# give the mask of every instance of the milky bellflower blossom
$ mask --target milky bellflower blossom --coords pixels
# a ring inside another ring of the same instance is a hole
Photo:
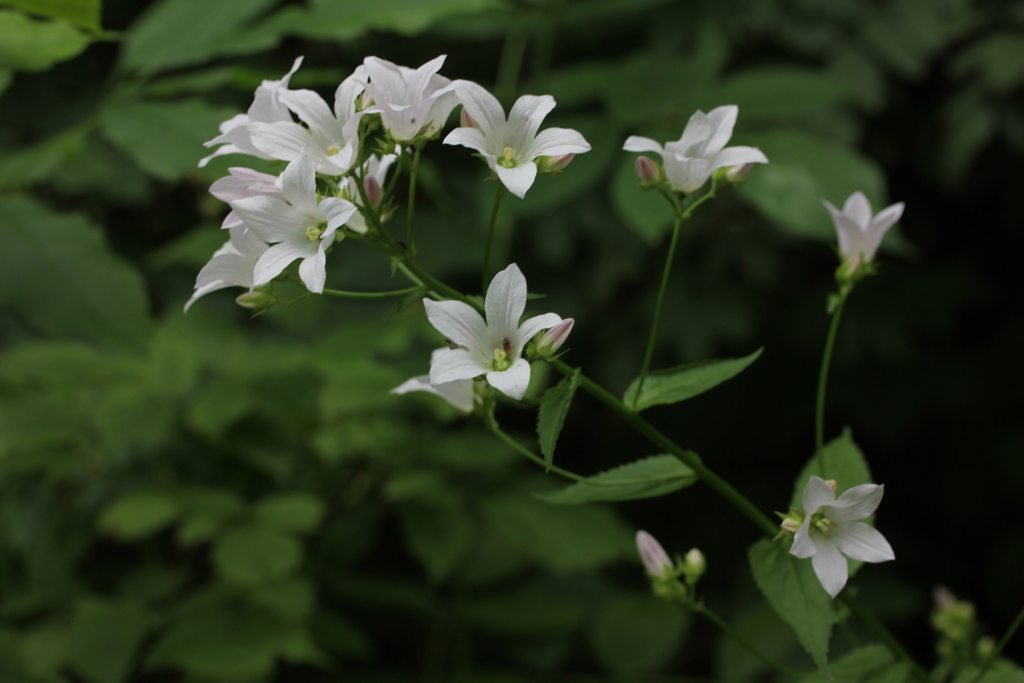
[[[472,412],[476,398],[474,387],[475,382],[470,379],[455,380],[434,386],[430,382],[430,375],[421,375],[412,378],[391,390],[392,394],[403,394],[413,391],[424,391],[441,397],[456,409],[465,413]],[[446,346],[432,351],[431,360],[432,364],[441,355],[449,350]]]
[[[889,206],[873,217],[870,203],[863,193],[857,191],[846,200],[842,212],[826,200],[821,200],[831,214],[838,234],[839,249],[844,262],[855,263],[871,263],[885,234],[901,218],[905,205],[902,202]]]
[[[229,175],[219,179],[212,184],[209,190],[212,195],[227,203],[243,198],[257,196],[269,196],[284,200],[284,196],[278,184],[278,177],[256,171],[252,169],[241,167],[232,167],[228,169]],[[223,229],[244,225],[241,219],[233,209],[228,214],[222,223]]]
[[[430,384],[435,387],[457,380],[468,380],[484,375],[491,386],[510,397],[519,400],[524,396],[530,380],[530,363],[521,356],[524,346],[540,331],[557,325],[562,319],[554,313],[540,315],[519,323],[524,311],[527,297],[526,279],[515,263],[495,275],[487,291],[484,304],[486,320],[468,304],[457,301],[435,301],[423,299],[429,322],[457,346],[433,357],[430,369]]]
[[[543,156],[551,157],[587,152],[592,148],[578,131],[561,128],[549,128],[537,133],[543,119],[555,106],[555,99],[549,95],[540,96],[524,95],[515,102],[506,121],[504,110],[497,99],[481,86],[469,81],[456,81],[456,92],[472,125],[460,127],[448,134],[443,144],[461,145],[477,151],[507,189],[521,199],[535,180],[538,170],[535,160]]]
[[[403,143],[408,143],[418,138],[430,138],[437,134],[458,102],[454,92],[455,84],[437,73],[445,61],[445,55],[441,55],[414,70],[376,57],[365,57],[364,65],[370,81],[364,84],[367,93],[380,113],[382,124],[394,140]]]
[[[266,242],[275,243],[260,258],[254,268],[254,285],[259,286],[268,283],[296,259],[302,259],[299,269],[300,278],[311,292],[322,293],[326,276],[325,263],[326,257],[325,250],[334,242],[336,231],[356,212],[356,207],[346,199],[331,197],[318,201],[313,161],[303,155],[288,165],[280,177],[284,200],[269,196],[255,196],[236,200],[230,204],[249,229]]]
[[[199,272],[196,280],[195,291],[183,308],[186,312],[197,299],[211,292],[224,288],[237,286],[251,289],[254,284],[254,270],[258,260],[270,247],[252,232],[247,230],[240,224],[229,227],[229,241],[214,253],[211,259]]]
[[[859,521],[873,515],[882,498],[885,486],[870,484],[859,485],[849,489],[837,499],[834,491],[824,479],[811,475],[803,493],[804,520],[794,536],[791,554],[802,559],[810,557],[817,577],[830,596],[836,597],[846,584],[848,577],[847,557],[859,561],[876,563],[895,559],[890,545],[880,532],[867,524]]]
[[[623,150],[634,152],[656,152],[662,156],[666,177],[672,189],[679,192],[691,193],[701,188],[717,169],[743,165],[749,163],[768,163],[766,156],[757,148],[740,146],[725,148],[726,144],[731,137],[738,113],[738,107],[734,105],[719,106],[706,114],[699,110],[692,115],[679,140],[662,145],[648,137],[631,136],[624,142]]]
[[[214,153],[200,160],[198,166],[203,167],[214,157],[235,153],[244,153],[263,159],[279,158],[263,151],[252,142],[250,130],[253,123],[263,123],[292,122],[291,113],[281,101],[280,94],[287,91],[290,78],[297,71],[304,58],[300,56],[294,62],[290,71],[280,80],[265,80],[256,89],[254,99],[246,114],[239,114],[220,124],[221,135],[203,144],[207,147],[221,145]]]

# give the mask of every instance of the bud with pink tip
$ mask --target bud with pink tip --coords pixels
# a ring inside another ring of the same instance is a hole
[[[544,358],[549,358],[559,350],[563,346],[573,327],[574,323],[574,318],[567,318],[562,321],[553,327],[539,334],[535,345],[535,349],[534,353],[538,356]]]
[[[753,168],[754,164],[753,161],[740,165],[729,167],[726,173],[726,179],[731,182],[743,181]]]
[[[642,530],[636,533],[636,542],[639,553],[646,570],[649,575],[655,578],[667,578],[674,573],[673,563],[658,541],[653,536]]]
[[[834,479],[830,479],[825,481],[825,483],[833,492],[837,491],[837,489],[838,485],[836,480]]]
[[[788,516],[787,518],[783,519],[780,525],[783,533],[786,535],[794,535],[801,525],[803,521]]]
[[[641,155],[635,160],[635,168],[636,172],[643,184],[647,185],[651,185],[659,183],[661,179],[661,173],[656,163],[648,157]]]
[[[378,180],[371,175],[366,175],[363,180],[363,188],[369,203],[373,208],[377,208],[380,204],[382,199],[382,189]]]
[[[538,173],[543,174],[555,175],[560,174],[576,155],[575,153],[571,153],[552,157],[548,156],[538,157],[536,161],[538,168]]]
[[[480,128],[476,121],[472,118],[464,106],[460,113],[460,126],[467,127]]]

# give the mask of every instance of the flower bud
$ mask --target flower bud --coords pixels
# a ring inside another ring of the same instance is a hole
[[[755,164],[752,163],[745,163],[745,164],[729,167],[725,175],[726,180],[733,183],[744,181],[746,177],[750,172]]]
[[[698,548],[693,548],[685,555],[684,568],[684,572],[688,583],[692,586],[706,572],[706,560],[702,552]]]
[[[376,208],[380,205],[382,198],[382,189],[379,183],[375,177],[368,175],[363,179],[363,188],[367,199],[371,207]]]
[[[566,340],[572,329],[574,324],[574,318],[568,318],[540,334],[536,342],[535,353],[541,357],[549,358],[561,348]]]
[[[655,162],[648,157],[641,155],[635,160],[635,170],[643,184],[655,184],[660,182],[661,176],[660,170]]]
[[[460,113],[460,125],[463,127],[470,127],[479,128],[479,126],[476,122],[470,115],[464,106]]]
[[[666,578],[672,575],[674,571],[673,565],[669,557],[658,541],[653,536],[642,530],[636,533],[636,543],[641,558],[647,572],[653,578]]]
[[[538,157],[536,160],[539,174],[558,175],[575,157],[575,153],[571,153],[553,157],[545,156]]]
[[[794,535],[801,525],[801,522],[788,516],[787,518],[783,519],[780,525],[783,533],[789,535]]]
[[[271,289],[257,290],[244,293],[235,298],[236,303],[245,308],[256,310],[268,308],[274,304],[279,300],[275,291]]]
[[[837,491],[838,485],[836,479],[830,479],[825,481],[825,483],[833,492]]]

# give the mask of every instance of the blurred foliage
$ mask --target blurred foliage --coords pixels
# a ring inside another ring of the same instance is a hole
[[[941,580],[975,601],[989,632],[999,635],[1024,600],[1020,502],[1024,440],[1013,390],[1024,378],[1017,358],[1024,336],[1017,285],[1024,208],[1015,189],[1024,181],[1024,4],[958,0],[673,2],[669,0],[309,0],[135,0],[2,0],[0,25],[0,679],[14,683],[366,681],[684,680],[682,673],[732,681],[767,680],[774,675],[729,639],[648,593],[631,544],[634,529],[647,527],[672,551],[699,545],[710,560],[705,599],[763,651],[789,666],[813,668],[797,641],[829,660],[836,680],[903,682],[909,671],[878,646],[862,645],[863,625],[825,602],[818,617],[837,633],[805,629],[785,606],[807,566],[755,544],[751,577],[745,552],[755,535],[691,477],[566,383],[547,408],[539,447],[530,441],[537,416],[503,406],[503,419],[524,441],[563,467],[613,480],[659,471],[669,480],[614,509],[592,491],[558,483],[431,396],[392,397],[387,390],[424,370],[436,337],[416,308],[397,312],[388,304],[309,300],[250,321],[223,291],[180,313],[197,271],[225,238],[215,227],[226,208],[206,193],[209,183],[248,158],[222,157],[196,168],[220,121],[246,109],[261,78],[279,78],[298,54],[307,57],[292,86],[329,90],[369,53],[413,66],[446,52],[445,75],[491,85],[506,105],[519,93],[552,93],[558,102],[550,123],[579,129],[594,146],[557,178],[540,178],[523,201],[506,200],[498,225],[496,262],[518,261],[547,308],[577,319],[569,358],[619,395],[637,372],[671,215],[658,197],[642,194],[621,143],[629,133],[674,140],[694,109],[739,104],[736,144],[759,145],[772,160],[686,225],[654,367],[686,365],[714,356],[741,359],[669,370],[643,392],[651,420],[701,455],[764,510],[783,509],[812,441],[813,387],[824,334],[834,231],[819,198],[838,204],[858,189],[877,207],[906,200],[905,232],[887,241],[881,275],[857,289],[844,320],[830,392],[829,432],[851,423],[888,495],[882,515],[899,560],[856,576],[864,602],[893,627],[922,661],[935,661],[926,621],[928,591]],[[451,283],[474,286],[493,187],[468,153],[434,144],[424,154],[417,228],[423,266]],[[329,287],[392,290],[389,269],[347,243],[331,257]],[[822,456],[858,482],[869,475],[859,449],[844,435]],[[765,356],[730,383],[678,407],[651,392],[700,392],[742,370],[762,345]],[[1019,669],[1000,662],[983,682],[1020,681]],[[782,620],[756,595],[755,580],[769,595]]]

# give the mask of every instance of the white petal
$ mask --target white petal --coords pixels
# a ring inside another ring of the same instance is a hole
[[[255,234],[255,231],[250,231],[241,224],[234,226],[229,227],[230,242],[237,250],[239,254],[249,258],[254,266],[256,260],[267,250],[269,246]],[[251,266],[250,269],[250,281],[245,286],[251,286]]]
[[[458,380],[470,380],[485,373],[488,369],[477,361],[470,352],[464,349],[450,349],[432,360],[430,371],[430,383],[435,386]]]
[[[357,210],[356,206],[351,202],[341,198],[332,198],[328,197],[321,201],[319,205],[319,210],[323,213],[327,220],[327,233],[332,232],[345,223],[356,214]]]
[[[406,103],[406,83],[398,66],[392,62],[368,55],[364,60],[364,64],[371,83],[369,90],[373,93],[375,104],[401,104]]]
[[[716,155],[725,147],[731,137],[738,114],[738,107],[734,105],[726,105],[715,108],[706,115],[713,128],[704,146],[704,157],[710,157]],[[744,161],[738,163],[748,163]]]
[[[666,144],[666,149],[685,157],[703,156],[707,141],[713,131],[712,123],[706,114],[698,109],[690,118],[679,140]]]
[[[247,227],[256,232],[261,239],[268,242],[277,242],[282,241],[295,234],[300,230],[304,231],[306,220],[295,209],[279,199],[267,196],[255,196],[241,199],[231,203],[232,208],[238,213]]]
[[[489,137],[505,128],[505,116],[504,111],[497,99],[483,87],[473,82],[461,80],[455,82],[457,96],[472,118],[480,127],[485,137]]]
[[[201,287],[197,286],[193,294],[184,306],[184,312],[187,313],[191,306],[200,298],[211,292],[236,285],[232,283],[218,280],[219,281],[213,281]]]
[[[430,384],[428,375],[421,375],[410,379],[390,391],[395,394],[403,394],[413,391],[424,391],[441,397],[458,410],[468,413],[472,411],[474,406],[473,380],[458,380],[441,384],[435,387]]]
[[[881,533],[872,527],[862,522],[851,522],[835,526],[833,535],[836,539],[840,550],[849,557],[855,560],[876,563],[895,559],[894,553],[890,545]]]
[[[845,258],[851,258],[860,254],[864,254],[867,248],[867,235],[854,221],[844,214],[841,213],[833,216],[838,238],[840,254]]]
[[[831,597],[835,598],[846,584],[848,577],[848,566],[847,561],[836,546],[832,545],[818,544],[816,553],[812,558],[812,565],[819,580]]]
[[[499,179],[510,192],[519,198],[523,198],[528,190],[532,185],[537,175],[537,168],[535,163],[531,161],[524,161],[514,168],[508,168],[495,164],[494,169]]]
[[[262,255],[255,265],[253,286],[259,286],[268,283],[278,275],[291,263],[296,259],[305,258],[311,255],[309,249],[305,249],[293,243],[285,242],[272,246]]]
[[[527,294],[527,285],[525,277],[517,265],[513,263],[495,275],[486,291],[485,308],[487,327],[491,336],[512,338],[519,328],[519,321],[525,309]]]
[[[843,521],[852,521],[864,519],[873,514],[879,505],[884,494],[884,485],[865,484],[853,487],[846,491],[833,503],[829,506],[831,513],[828,517]]]
[[[544,118],[556,105],[554,98],[549,95],[538,96],[530,95],[523,95],[515,102],[509,113],[506,132],[507,144],[520,153],[530,147]]]
[[[802,500],[805,513],[808,517],[813,514],[822,506],[832,504],[836,500],[834,491],[819,477],[811,475],[803,493]]]
[[[314,140],[308,130],[299,124],[292,122],[262,123],[257,122],[251,124],[249,130],[253,146],[272,158],[288,161],[296,159],[306,147],[314,147]]]
[[[243,221],[234,210],[230,210],[222,222],[221,229],[227,229],[243,225]]]
[[[484,135],[481,130],[473,127],[461,127],[453,130],[445,137],[443,144],[452,145],[460,145],[474,150],[481,153],[486,153]]]
[[[434,77],[443,65],[446,55],[441,55],[418,67],[406,81],[406,91],[412,102],[418,102],[428,95],[427,89]],[[444,85],[448,85],[447,81]]]
[[[867,230],[870,224],[872,215],[871,206],[865,195],[861,192],[857,191],[850,196],[846,201],[844,205],[843,213],[856,223],[863,230]]]
[[[339,122],[344,123],[350,119],[355,112],[357,99],[364,90],[368,75],[365,65],[359,65],[338,87],[335,92],[334,109],[335,116]]]
[[[310,90],[281,91],[280,98],[304,122],[312,129],[324,132],[329,136],[335,134],[340,126],[331,109],[323,98],[318,94]]]
[[[719,168],[740,165],[748,163],[767,163],[768,160],[761,150],[753,147],[736,146],[724,149],[716,153],[711,160],[711,169],[716,170]]]
[[[487,334],[487,326],[483,319],[477,311],[467,304],[457,301],[444,301],[436,302],[429,299],[423,299],[428,319],[433,326],[446,337],[457,344],[471,349],[482,358],[488,358],[494,351],[488,349]]]
[[[324,288],[326,277],[326,258],[325,249],[322,245],[315,253],[303,259],[298,268],[300,278],[306,286],[308,290],[314,293],[322,294]]]
[[[289,163],[281,176],[281,187],[284,195],[294,208],[303,213],[317,213],[315,170],[313,163],[305,154],[301,154],[297,159]]]
[[[623,146],[623,150],[633,152],[656,152],[661,155],[664,155],[664,149],[662,145],[654,140],[646,137],[635,136],[628,137]]]
[[[811,538],[809,533],[810,515],[806,515],[804,521],[795,534],[793,544],[790,553],[798,558],[805,559],[812,556],[817,552],[817,548]]]
[[[872,260],[879,246],[887,231],[901,218],[905,204],[901,202],[888,207],[875,216],[867,232],[866,246],[864,254],[864,258],[868,261]]]
[[[487,380],[495,389],[514,399],[519,400],[524,396],[530,382],[530,363],[524,359],[520,358],[508,369],[501,372],[491,371],[486,374]]]
[[[561,317],[554,313],[547,313],[527,319],[517,331],[516,338],[513,342],[513,354],[516,358],[522,350],[522,347],[540,331],[553,327],[563,321]]]
[[[699,190],[711,176],[710,161],[702,158],[681,158],[671,153],[667,152],[663,159],[666,176],[672,188],[676,190],[689,193]]]
[[[525,154],[526,158],[535,158],[539,156],[557,156],[565,154],[577,154],[589,151],[592,147],[579,132],[572,129],[558,128],[549,128],[540,132]]]

